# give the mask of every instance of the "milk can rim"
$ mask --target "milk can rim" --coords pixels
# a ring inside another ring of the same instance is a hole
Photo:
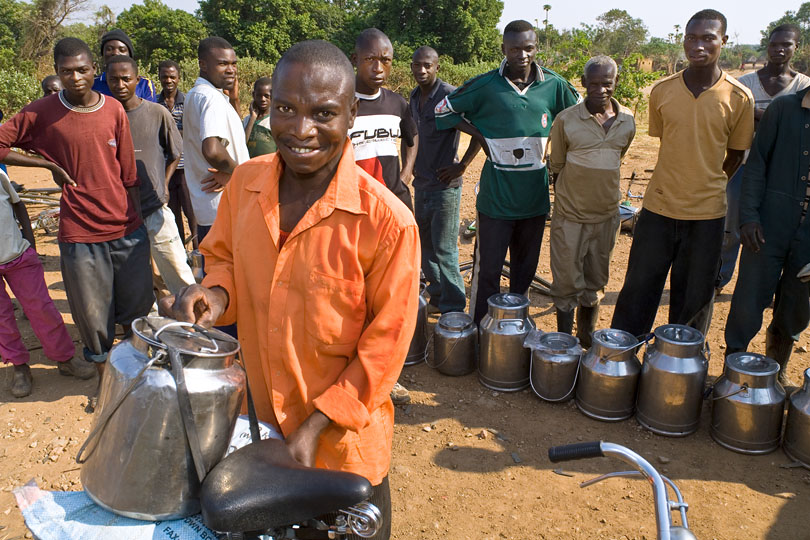
[[[463,331],[473,326],[474,322],[471,316],[464,312],[446,312],[440,316],[437,322],[442,328],[453,331]]]
[[[630,333],[619,329],[600,329],[592,333],[592,340],[599,342],[599,344],[608,348],[618,348],[629,347],[638,344],[638,339]],[[620,337],[622,341],[611,342],[607,341],[606,336],[614,336],[614,339]]]
[[[230,356],[238,353],[240,349],[240,343],[233,337],[221,331],[214,328],[207,328],[206,331],[219,340],[233,346],[232,350],[222,350],[215,352],[194,350],[180,347],[174,347],[180,352],[199,357],[216,358]],[[161,349],[168,350],[169,345],[148,335],[144,334],[142,330],[136,328],[136,324],[144,320],[148,329],[150,326],[150,321],[159,320],[165,322],[158,327],[159,329],[171,322],[177,322],[173,319],[166,317],[143,316],[136,319],[131,323],[131,328],[134,334],[151,346]]]
[[[777,374],[780,368],[778,363],[774,360],[758,353],[742,352],[729,354],[725,361],[725,367],[735,372],[752,376],[767,376]],[[751,360],[757,360],[756,366],[761,366],[761,369],[749,367],[743,364]]]
[[[497,293],[489,297],[487,301],[488,305],[494,307],[501,309],[516,309],[527,308],[529,305],[529,300],[526,296],[519,294],[506,292],[508,293]],[[520,300],[520,303],[498,303],[502,299],[511,299]]]
[[[669,343],[684,346],[695,346],[702,345],[705,339],[702,332],[689,326],[677,324],[667,324],[658,327],[654,330],[654,334],[656,341],[660,340]],[[673,330],[679,330],[686,333],[694,335],[694,339],[682,340],[678,340],[673,337],[665,334]]]

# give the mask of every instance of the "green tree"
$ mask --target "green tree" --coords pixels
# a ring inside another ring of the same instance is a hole
[[[590,35],[595,51],[614,57],[624,58],[635,52],[638,52],[647,39],[648,32],[647,28],[641,19],[633,18],[627,11],[619,9],[611,9],[597,17],[598,25],[585,27]]]
[[[423,45],[428,45],[436,49],[440,54],[449,56],[457,63],[493,61],[501,57],[500,46],[501,38],[496,26],[503,10],[503,2],[498,0],[377,0],[367,19],[368,26],[375,26],[387,33],[398,50],[397,44],[411,50]]]
[[[26,5],[15,0],[0,0],[0,19],[3,23],[0,27],[0,69],[12,68],[22,39],[26,10]]]
[[[169,59],[179,60],[196,56],[196,51],[199,41],[207,36],[207,31],[202,22],[186,11],[170,8],[160,0],[144,0],[143,5],[134,5],[120,14],[116,25],[128,34],[133,41],[135,57],[144,63],[155,64],[162,60]]]
[[[762,49],[767,48],[770,34],[773,28],[782,24],[796,24],[802,31],[801,41],[803,46],[810,46],[810,2],[803,2],[797,11],[786,11],[784,15],[778,19],[769,23],[765,30],[761,31],[762,38],[760,44]]]
[[[342,11],[338,4],[331,4],[322,0],[201,0],[199,13],[208,26],[211,33],[223,37],[232,43],[239,56],[250,56],[273,63],[277,62],[283,52],[296,42],[308,39],[333,39],[319,23],[333,30],[343,25]]]
[[[87,7],[89,0],[34,0],[26,11],[24,35],[20,47],[19,58],[24,61],[30,61],[42,67],[52,65],[51,49],[62,28],[63,23],[72,15],[82,11]]]

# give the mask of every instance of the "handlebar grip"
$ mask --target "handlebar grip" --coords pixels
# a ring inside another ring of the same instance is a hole
[[[604,456],[601,446],[601,441],[594,441],[590,442],[578,443],[552,447],[548,451],[549,460],[554,463],[581,459],[585,459]]]

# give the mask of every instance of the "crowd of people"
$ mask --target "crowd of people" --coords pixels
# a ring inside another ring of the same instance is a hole
[[[511,292],[526,294],[536,271],[553,188],[555,194],[549,246],[558,332],[575,333],[586,348],[597,323],[619,227],[621,163],[637,132],[633,113],[613,97],[620,68],[609,56],[591,57],[582,74],[583,98],[569,81],[536,62],[537,36],[532,24],[518,19],[504,27],[501,65],[456,88],[440,79],[439,52],[426,45],[415,50],[410,64],[416,85],[408,101],[385,87],[395,55],[389,38],[375,27],[359,33],[351,58],[326,41],[302,41],[285,52],[272,73],[254,82],[248,116],[240,117],[236,50],[220,36],[203,39],[198,47],[199,75],[189,93],[179,92],[180,66],[170,59],[159,63],[160,92],[138,70],[129,36],[117,29],[104,34],[99,47],[104,71],[98,76],[90,46],[76,38],[62,38],[53,49],[56,74],[42,81],[43,95],[0,127],[0,163],[48,169],[62,189],[58,240],[62,275],[72,316],[84,346],[80,357],[48,293],[29,218],[6,174],[0,171],[0,272],[23,308],[48,358],[58,363],[60,373],[88,379],[101,372],[119,324],[128,332],[133,319],[155,312],[225,330],[240,338],[258,416],[284,435],[289,451],[302,464],[359,473],[370,480],[389,536],[391,507],[388,480],[394,418],[392,398],[407,399],[407,390],[396,385],[415,328],[421,273],[432,308],[441,313],[464,311],[468,304],[458,259],[459,210],[464,173],[480,149],[486,154],[477,197],[477,235],[468,311],[477,323],[484,317],[509,253]],[[739,275],[725,332],[728,353],[745,350],[761,327],[763,313],[773,300],[774,315],[767,332],[766,353],[781,364],[780,382],[794,343],[810,320],[810,225],[804,221],[810,200],[810,79],[789,67],[800,38],[799,28],[781,24],[770,33],[766,67],[736,80],[717,66],[726,39],[726,17],[714,10],[702,10],[689,19],[683,37],[688,68],[656,83],[649,98],[649,134],[661,140],[657,164],[645,196],[611,326],[640,336],[651,330],[668,274],[671,279],[669,321],[707,331],[714,295],[728,283],[742,242]],[[30,394],[34,383],[6,289],[0,296],[0,356],[15,367],[10,393],[19,398]],[[205,278],[197,285],[187,261],[185,243],[203,252]],[[471,136],[465,154],[458,158],[460,131]],[[155,289],[167,289],[157,306]]]

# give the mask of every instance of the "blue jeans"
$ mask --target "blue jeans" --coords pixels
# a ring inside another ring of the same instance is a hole
[[[458,250],[459,214],[461,194],[461,187],[434,191],[414,190],[415,208],[415,218],[419,228],[422,262],[421,266],[428,283],[427,290],[431,298],[431,302],[443,313],[454,311],[465,311],[466,297],[463,279],[459,271]]]
[[[721,265],[716,286],[721,288],[729,283],[733,275],[740,249],[741,242],[740,237],[739,208],[743,170],[744,166],[742,164],[729,181],[726,188],[727,204],[727,212],[725,220],[725,229],[721,254]]]

